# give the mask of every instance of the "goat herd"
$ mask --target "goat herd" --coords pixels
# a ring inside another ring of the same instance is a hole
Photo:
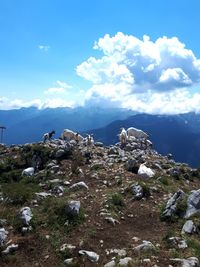
[[[88,146],[92,146],[94,144],[94,140],[92,135],[88,134],[87,134],[86,138],[85,138],[77,132],[71,131],[73,130],[65,129],[64,129],[61,135],[60,139],[68,141],[72,141],[73,140],[77,143],[83,143],[87,145]],[[44,143],[51,140],[55,132],[53,129],[52,131],[43,135],[43,141]]]
[[[120,131],[122,131],[118,134],[119,140],[119,141],[123,147],[124,146],[128,143],[126,142],[134,142],[138,140],[143,140],[147,144],[150,146],[152,145],[151,141],[148,140],[148,134],[141,130],[133,127],[131,127],[126,130],[125,128],[121,128]],[[94,144],[94,139],[92,135],[91,134],[87,134],[87,136],[85,138],[80,134],[71,130],[67,129],[64,129],[61,135],[60,139],[68,141],[72,141],[73,140],[77,143],[82,143],[88,146],[93,146]],[[55,133],[54,129],[53,131],[44,134],[43,137],[43,142],[50,141]]]

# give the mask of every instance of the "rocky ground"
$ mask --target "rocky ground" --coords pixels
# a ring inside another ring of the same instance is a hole
[[[92,147],[60,140],[52,140],[52,142],[28,144],[21,146],[0,146],[0,266],[20,267],[41,266],[103,266],[108,267],[117,266],[160,267],[181,266],[186,267],[200,266],[200,169],[191,169],[188,165],[174,162],[171,155],[162,156],[152,149],[150,142],[147,144],[137,140],[122,147],[118,144],[110,147],[104,147],[102,143],[97,143]]]

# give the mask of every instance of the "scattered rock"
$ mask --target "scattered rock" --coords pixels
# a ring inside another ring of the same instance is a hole
[[[128,159],[128,161],[126,161],[125,166],[126,170],[137,174],[139,169],[139,166],[137,161],[135,160],[137,159]]]
[[[154,245],[149,241],[144,241],[146,240],[142,241],[143,243],[133,248],[134,250],[138,252],[145,251],[154,251],[156,249]]]
[[[177,204],[182,198],[184,194],[185,193],[181,190],[180,190],[174,194],[168,201],[165,209],[162,215],[163,217],[168,218],[172,217],[172,214],[173,216],[176,210]]]
[[[186,249],[188,247],[186,242],[187,241],[179,237],[170,237],[169,240],[173,245],[174,246],[179,248],[180,249]]]
[[[70,244],[64,244],[60,247],[60,251],[63,252],[68,250],[71,251],[77,248],[75,247],[77,246],[74,246]]]
[[[196,232],[196,227],[193,222],[192,220],[187,220],[183,226],[181,234],[182,232],[182,234],[186,233],[191,234],[195,232]]]
[[[85,182],[81,181],[81,182],[76,183],[70,186],[69,188],[72,189],[76,189],[74,190],[78,189],[82,189],[81,188],[88,190],[88,187]]]
[[[101,142],[96,142],[95,145],[97,147],[103,147],[105,145]]]
[[[97,253],[90,251],[83,250],[79,250],[79,254],[82,255],[86,255],[88,259],[92,262],[98,262],[99,258],[99,255]]]
[[[115,267],[116,265],[114,260],[111,261],[104,265],[104,267]]]
[[[8,234],[8,230],[7,232],[4,228],[0,228],[0,246],[3,246]]]
[[[36,170],[32,167],[28,167],[30,168],[27,168],[22,171],[22,175],[27,176],[33,176],[35,171]]]
[[[5,219],[0,219],[0,228],[6,225],[7,224],[7,220]]]
[[[119,260],[119,261],[118,265],[121,266],[127,266],[131,261],[132,263],[132,258],[130,257],[126,257],[124,258]]]
[[[20,212],[20,217],[24,225],[25,226],[29,226],[29,224],[33,216],[32,212],[31,211],[30,207],[25,207],[21,209]]]
[[[133,194],[135,199],[138,200],[142,199],[143,195],[143,190],[142,185],[141,187],[138,183],[136,184],[131,185],[131,190]]]
[[[111,217],[107,217],[104,219],[115,226],[117,224],[119,224],[119,221]]]
[[[191,257],[187,259],[174,258],[176,259],[171,259],[171,261],[181,263],[181,267],[198,267],[200,266],[199,261],[196,257]]]
[[[79,215],[80,207],[80,201],[70,201],[68,205],[67,205],[65,209],[66,213],[70,216],[75,216]]]
[[[42,192],[38,192],[40,193],[35,193],[36,197],[37,195],[37,200],[42,200],[50,196],[52,196],[52,194],[50,193]]]
[[[106,252],[108,255],[111,254],[116,254],[121,257],[125,257],[127,254],[126,250],[124,249],[109,249],[111,250],[106,250]]]
[[[52,191],[53,193],[58,195],[61,196],[63,195],[64,191],[64,187],[60,185],[56,185],[56,187],[55,185]]]
[[[72,264],[74,259],[72,258],[68,258],[70,259],[66,259],[65,258],[64,263],[66,266],[71,266],[71,264]]]
[[[15,252],[18,248],[18,244],[12,244],[10,245],[6,248],[6,249],[2,251],[2,254],[11,254]]]
[[[189,195],[187,203],[187,206],[188,204],[185,216],[185,218],[189,218],[195,214],[198,213],[200,213],[200,189],[196,190],[192,191],[193,192]]]

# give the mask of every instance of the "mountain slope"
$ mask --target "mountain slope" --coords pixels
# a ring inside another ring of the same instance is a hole
[[[0,145],[0,255],[1,267],[18,267],[27,266],[60,267],[64,266],[83,267],[123,266],[130,267],[164,267],[169,266],[178,267],[184,261],[186,266],[199,266],[200,252],[200,171],[175,162],[167,157],[163,157],[149,147],[143,147],[139,140],[136,145],[130,142],[128,147],[117,144],[111,147],[105,147],[99,144],[94,144],[92,148],[81,143],[68,142],[55,139],[47,143],[42,142],[8,147]],[[186,228],[187,223],[190,218],[190,226]],[[195,264],[189,265],[191,260],[190,256]],[[182,228],[186,229],[183,235]]]

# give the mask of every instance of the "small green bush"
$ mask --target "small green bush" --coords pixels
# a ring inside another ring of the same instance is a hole
[[[184,196],[183,199],[180,200],[177,205],[175,215],[179,217],[179,218],[183,218],[184,215],[186,211],[187,207],[187,196]]]
[[[123,197],[120,193],[115,193],[111,195],[110,195],[106,203],[109,207],[109,209],[116,211],[121,210],[125,205],[125,203]]]
[[[143,189],[143,193],[144,197],[148,198],[149,196],[150,198],[151,192],[150,194],[150,189],[147,185],[146,183],[142,182],[139,183],[139,184],[142,188]]]

